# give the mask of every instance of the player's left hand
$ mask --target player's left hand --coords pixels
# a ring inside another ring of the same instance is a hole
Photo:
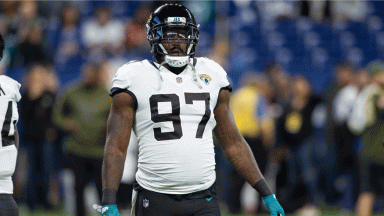
[[[264,197],[262,197],[263,200],[266,208],[272,216],[285,216],[284,210],[283,209],[279,203],[275,196],[275,194],[272,194],[272,195]]]
[[[118,210],[117,205],[108,205],[102,206],[95,204],[93,206],[94,210],[95,209],[103,215],[101,216],[121,216]]]

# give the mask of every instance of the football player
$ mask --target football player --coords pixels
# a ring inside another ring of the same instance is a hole
[[[13,192],[13,187],[12,176],[15,170],[19,142],[19,138],[16,124],[19,118],[17,104],[21,98],[19,90],[21,85],[16,81],[4,75],[0,75],[0,128],[1,132],[0,137],[0,210],[0,216],[18,216],[18,208],[16,203],[12,196]],[[2,35],[0,33],[0,60],[3,58],[4,42]]]
[[[147,22],[146,31],[156,62],[146,60],[128,63],[118,70],[112,82],[111,94],[113,101],[108,122],[107,141],[105,148],[102,172],[103,186],[102,206],[93,206],[106,216],[120,215],[116,206],[116,195],[123,171],[131,128],[139,139],[139,152],[138,167],[132,202],[135,215],[157,216],[176,215],[221,215],[215,187],[215,156],[212,135],[213,130],[228,159],[240,174],[262,195],[265,205],[273,216],[284,215],[284,211],[265,181],[260,171],[250,148],[237,129],[229,105],[229,95],[231,88],[224,69],[212,60],[205,58],[194,58],[199,36],[198,26],[190,10],[179,4],[164,4],[154,11]]]

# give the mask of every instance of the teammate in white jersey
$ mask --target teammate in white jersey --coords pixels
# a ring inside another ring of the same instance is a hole
[[[147,23],[147,34],[156,62],[147,60],[128,63],[119,69],[113,80],[111,94],[113,102],[108,122],[107,141],[105,149],[102,175],[103,181],[103,206],[95,206],[104,216],[120,215],[116,206],[116,193],[121,180],[130,135],[131,127],[138,138],[139,148],[138,170],[136,174],[135,196],[133,202],[136,215],[164,216],[207,215],[218,216],[220,212],[214,184],[216,179],[215,172],[214,146],[212,136],[213,130],[228,159],[240,174],[262,195],[267,208],[273,216],[284,215],[284,211],[267,185],[248,145],[239,133],[228,105],[231,88],[223,68],[213,61],[206,58],[194,58],[199,32],[193,15],[186,7],[176,4],[165,4],[154,10]]]
[[[15,170],[19,142],[19,138],[16,125],[19,117],[17,107],[17,103],[21,98],[19,90],[21,85],[16,81],[4,75],[0,75],[0,132],[1,130],[0,139],[0,216],[18,216],[18,208],[16,203],[12,196],[13,192],[13,187],[12,176]],[[4,41],[0,33],[0,61],[3,56],[4,46]]]

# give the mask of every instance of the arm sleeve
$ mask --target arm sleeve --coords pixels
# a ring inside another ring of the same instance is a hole
[[[227,74],[224,69],[220,66],[219,65],[220,69],[219,71],[220,79],[220,85],[222,89],[226,89],[230,91],[230,92],[232,91],[232,87],[228,79]]]
[[[128,64],[126,64],[118,69],[115,75],[112,80],[112,82],[111,96],[114,96],[112,95],[113,91],[112,90],[115,89],[129,89],[131,86],[132,78],[129,76],[132,69],[132,67]]]
[[[132,83],[134,83],[134,76],[135,68],[133,68],[135,64],[131,64],[129,63],[119,68],[117,72],[112,81],[112,87],[110,92],[110,96],[112,97],[117,94],[122,92],[127,93],[132,97],[135,103],[135,110],[136,110],[138,106],[138,102],[136,97],[134,93],[132,91]]]

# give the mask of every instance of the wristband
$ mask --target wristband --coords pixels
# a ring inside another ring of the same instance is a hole
[[[117,191],[113,189],[105,189],[101,192],[103,193],[102,196],[102,202],[101,202],[103,206],[106,205],[116,205],[116,197]]]
[[[264,197],[272,195],[273,193],[267,184],[265,180],[266,179],[262,179],[260,180],[254,185],[253,186],[254,190],[255,188],[256,190],[261,196],[262,197]]]

